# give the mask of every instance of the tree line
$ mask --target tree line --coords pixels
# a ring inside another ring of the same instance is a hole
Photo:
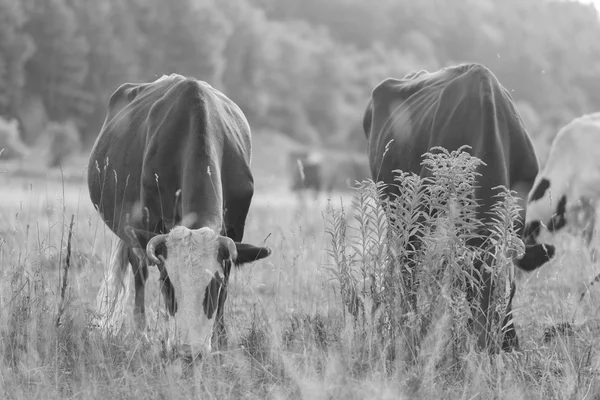
[[[109,96],[121,83],[152,81],[163,74],[178,73],[203,79],[229,96],[243,109],[253,128],[277,131],[308,144],[363,149],[365,141],[360,122],[371,89],[386,76],[400,77],[411,70],[430,70],[465,61],[479,62],[489,67],[512,94],[533,136],[551,136],[572,117],[600,109],[600,26],[595,8],[577,2],[538,0],[501,1],[485,0],[379,0],[375,3],[361,0],[102,0],[0,0],[0,116],[19,119],[27,142],[33,142],[39,133],[26,121],[41,112],[49,121],[73,121],[84,144],[92,143],[103,121]]]

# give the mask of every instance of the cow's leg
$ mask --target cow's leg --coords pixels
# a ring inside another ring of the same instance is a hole
[[[134,313],[134,319],[136,326],[139,330],[144,330],[146,322],[145,315],[145,285],[148,275],[148,270],[145,256],[139,257],[138,256],[132,247],[129,247],[127,255],[134,274],[135,288]]]
[[[174,316],[177,310],[177,301],[176,301],[174,288],[166,271],[162,270],[160,273],[160,286],[162,295],[165,302],[165,306],[168,312],[172,316]]]
[[[492,276],[488,270],[484,266],[483,262],[479,261],[475,267],[481,273],[481,279],[479,282],[479,293],[471,289],[472,294],[470,300],[471,299],[474,318],[473,323],[473,330],[477,339],[477,344],[480,349],[488,348],[492,342],[492,338],[490,336],[491,325],[490,310],[490,303],[492,299],[493,288],[492,281]],[[476,300],[480,298],[480,302]]]
[[[589,206],[592,209],[587,213],[589,216],[589,225],[586,230],[587,232],[587,242],[590,253],[590,257],[593,264],[598,260],[598,253],[600,246],[600,232],[598,232],[598,221],[600,221],[600,205],[597,201],[592,201]]]
[[[473,331],[477,338],[477,344],[480,349],[487,349],[492,353],[498,352],[498,345],[496,332],[493,325],[494,317],[497,316],[495,307],[491,307],[496,283],[494,282],[493,277],[487,268],[483,268],[484,263],[480,261],[475,266],[481,273],[480,290],[477,297],[473,289],[469,290],[470,294],[468,297],[472,304],[474,310]],[[510,291],[508,301],[506,307],[506,314],[503,318],[502,324],[501,345],[502,350],[518,349],[519,345],[515,327],[512,321],[512,300],[517,287],[511,274]],[[480,302],[475,300],[480,298]]]
[[[231,207],[230,209],[226,209],[224,221],[225,225],[225,234],[235,242],[241,242],[243,238],[246,218],[250,205],[253,194],[253,189],[249,189],[243,196],[238,195],[234,197],[229,193],[229,203],[236,204],[236,207]],[[216,340],[213,339],[217,349],[225,349],[227,346],[227,340],[224,316],[224,307],[228,292],[228,284],[231,265],[225,265],[224,276],[220,286],[218,305],[215,318],[214,335],[216,335]]]
[[[225,349],[227,346],[227,340],[224,316],[224,307],[228,292],[228,282],[231,265],[226,265],[225,267],[224,276],[222,280],[217,281],[216,278],[212,278],[211,285],[219,286],[218,306],[216,311],[214,333],[213,343],[215,343],[217,349]]]
[[[417,294],[419,282],[415,278],[418,265],[416,255],[420,249],[422,244],[422,234],[417,234],[409,237],[406,245],[407,255],[400,260],[400,284],[402,287],[397,288],[398,293],[406,294],[406,297],[402,299],[406,309],[400,311],[405,315],[417,312]],[[399,235],[398,230],[406,228],[398,225],[395,213],[395,208],[390,208],[389,203],[393,203],[395,197],[400,195],[399,189],[394,186],[387,186],[386,191],[380,200],[382,205],[388,216],[389,234],[392,240]],[[421,219],[418,219],[420,223],[425,222]]]
[[[506,314],[503,321],[503,325],[502,350],[505,351],[517,350],[520,348],[518,338],[515,327],[513,323],[512,306],[512,302],[514,295],[516,291],[516,285],[513,279],[510,284],[510,292],[508,301],[506,309]]]
[[[492,275],[486,267],[487,256],[486,260],[476,259],[473,266],[475,275],[471,279],[475,280],[474,285],[467,283],[467,300],[471,308],[473,318],[470,322],[471,328],[476,338],[477,344],[480,350],[487,349],[492,342],[490,335],[491,325],[491,319],[489,313],[490,303],[492,299],[493,288],[492,283]],[[481,240],[471,240],[470,244],[474,246],[480,245]]]
[[[417,266],[417,262],[415,259],[415,253],[411,253],[408,258],[406,271],[402,272],[404,288],[409,295],[408,301],[407,303],[410,308],[408,311],[415,313],[417,312],[417,299],[418,283],[415,279],[415,274]],[[409,248],[418,250],[422,244],[421,238],[416,235],[409,238]]]
[[[177,310],[177,301],[175,295],[175,291],[168,275],[168,271],[163,268],[159,268],[160,278],[159,276],[160,289],[165,303],[165,307],[170,316],[174,316]],[[155,224],[154,231],[163,234],[169,232],[169,227],[176,226],[177,222],[176,219],[168,219],[164,216]],[[161,256],[166,259],[168,255],[167,255],[165,246],[161,248],[157,253],[158,256]]]
[[[227,289],[228,277],[222,281],[218,299],[218,306],[216,316],[215,325],[216,345],[217,349],[225,349],[227,346],[227,340],[224,317],[224,307],[227,296]]]

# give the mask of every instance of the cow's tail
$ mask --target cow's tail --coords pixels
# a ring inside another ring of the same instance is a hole
[[[123,240],[117,238],[116,245],[113,250],[111,256],[108,271],[104,275],[101,286],[98,292],[96,300],[96,305],[97,313],[99,318],[97,323],[100,327],[114,332],[120,329],[124,321],[126,305],[129,298],[131,283],[131,274],[128,273],[128,249]]]

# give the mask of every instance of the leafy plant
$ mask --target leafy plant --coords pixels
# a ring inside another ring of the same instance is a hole
[[[490,274],[494,290],[489,310],[494,317],[491,326],[492,346],[500,346],[502,329],[510,287],[500,283],[512,281],[512,257],[523,252],[523,244],[516,232],[514,223],[520,212],[513,193],[498,186],[497,200],[487,220],[482,219],[475,195],[479,168],[484,162],[466,152],[466,146],[452,152],[437,146],[424,155],[423,165],[429,173],[424,177],[404,171],[395,171],[395,182],[388,186],[368,180],[357,183],[352,204],[353,223],[347,223],[344,207],[337,211],[331,210],[327,232],[331,240],[330,252],[334,265],[327,268],[339,285],[342,302],[353,318],[355,335],[366,336],[370,345],[377,342],[387,351],[386,358],[395,359],[394,349],[398,343],[410,362],[417,362],[420,352],[435,348],[436,362],[442,361],[445,350],[452,350],[455,360],[471,348],[468,338],[472,338],[473,319],[483,310],[478,309],[482,273]]]

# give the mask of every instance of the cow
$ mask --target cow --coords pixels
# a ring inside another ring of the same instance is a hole
[[[299,150],[288,153],[288,162],[292,182],[291,191],[312,190],[315,195],[320,192],[330,195],[334,191],[349,191],[356,181],[361,181],[369,177],[369,173],[365,154],[348,151],[332,151]]]
[[[509,93],[499,82],[493,73],[483,65],[472,63],[465,63],[433,72],[423,71],[412,72],[400,79],[388,78],[374,88],[363,116],[363,128],[368,140],[368,157],[373,181],[382,181],[385,185],[383,197],[401,196],[400,189],[394,183],[394,170],[411,172],[424,178],[432,174],[422,163],[422,155],[437,146],[453,151],[465,146],[470,146],[469,153],[485,162],[476,170],[480,175],[476,181],[475,196],[478,200],[477,218],[483,222],[490,222],[489,212],[495,203],[496,188],[501,185],[516,191],[524,197],[533,184],[539,168],[536,153],[517,110]],[[481,279],[480,307],[474,317],[473,325],[479,347],[494,351],[498,347],[490,336],[491,322],[489,306],[490,296],[493,290],[490,273],[478,263]],[[554,254],[554,246],[528,246],[524,255],[515,262],[523,270],[532,271],[551,259]],[[516,285],[512,280],[504,332],[501,346],[503,350],[518,349],[518,339],[512,320],[508,318]],[[516,228],[519,235],[523,234],[523,221],[517,221]],[[410,240],[417,245],[420,239],[415,236]]]
[[[115,293],[119,293],[130,262],[135,280],[134,318],[137,328],[145,328],[144,286],[148,275],[148,265],[156,265],[160,273],[161,289],[167,310],[177,323],[181,342],[180,354],[187,357],[197,357],[210,352],[213,329],[220,347],[226,345],[225,329],[223,312],[231,266],[237,266],[267,257],[272,251],[268,248],[242,243],[246,219],[254,191],[254,183],[251,168],[251,131],[244,114],[233,101],[204,81],[173,74],[148,83],[124,83],[110,97],[107,115],[90,155],[87,175],[90,198],[105,223],[118,237],[118,243],[112,257],[108,287],[100,291],[97,300],[102,313],[109,315],[114,308]]]
[[[315,193],[322,191],[322,178],[321,173],[323,158],[321,154],[315,151],[301,150],[297,150],[289,153],[288,156],[288,167],[291,177],[292,184],[291,189],[293,192],[313,189]]]
[[[600,113],[593,113],[576,118],[560,129],[553,141],[547,161],[543,169],[539,174],[528,196],[528,210],[525,230],[530,244],[542,242],[545,235],[548,239],[555,233],[570,228],[578,229],[581,225],[579,218],[582,211],[588,215],[588,231],[585,236],[588,243],[595,247],[599,244],[591,242],[597,237],[594,233],[594,223],[599,220],[600,204],[600,153],[596,150],[600,140]]]

